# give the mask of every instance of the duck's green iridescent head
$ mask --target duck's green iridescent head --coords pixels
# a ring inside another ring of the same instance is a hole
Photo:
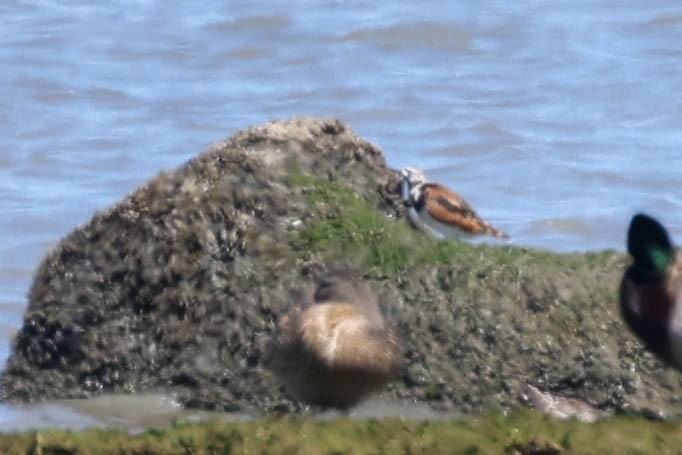
[[[627,242],[628,250],[634,261],[631,267],[633,277],[642,280],[655,280],[663,278],[674,259],[674,247],[664,227],[656,219],[644,214],[637,214],[632,218],[629,229]]]

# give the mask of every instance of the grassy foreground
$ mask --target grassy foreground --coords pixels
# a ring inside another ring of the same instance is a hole
[[[592,424],[552,419],[533,411],[518,409],[505,416],[495,413],[453,421],[352,420],[342,419],[327,421],[298,417],[271,418],[241,423],[212,422],[197,424],[177,424],[163,430],[151,430],[135,436],[117,430],[47,431],[0,435],[0,454],[223,454],[240,453],[339,454],[420,453],[441,454],[682,454],[682,421],[650,421],[640,417],[618,416]]]

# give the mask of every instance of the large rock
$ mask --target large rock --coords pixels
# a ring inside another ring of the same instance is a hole
[[[24,321],[0,384],[4,400],[22,401],[89,396],[101,392],[135,392],[163,389],[176,394],[187,407],[258,412],[295,409],[262,362],[277,317],[308,292],[315,278],[330,269],[348,265],[361,268],[406,346],[406,370],[385,393],[387,397],[415,398],[439,408],[469,411],[521,403],[526,382],[559,394],[585,399],[604,408],[639,406],[680,411],[680,376],[647,354],[621,323],[614,294],[627,259],[616,253],[561,255],[506,246],[491,246],[435,241],[408,226],[398,195],[398,174],[387,167],[380,149],[362,140],[339,122],[297,118],[248,129],[217,145],[179,169],[162,174],[112,208],[95,215],[90,222],[72,232],[46,257],[35,276]]]

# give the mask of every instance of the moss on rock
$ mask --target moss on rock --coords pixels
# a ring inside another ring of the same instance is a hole
[[[523,388],[528,382],[558,394],[585,399],[603,408],[645,407],[679,413],[681,400],[679,375],[663,367],[625,329],[617,309],[616,292],[626,261],[625,255],[609,252],[563,255],[520,247],[480,245],[434,240],[408,226],[399,194],[399,174],[386,166],[382,152],[337,121],[297,118],[250,128],[217,145],[175,171],[167,171],[67,236],[45,259],[36,273],[23,325],[1,380],[2,399],[16,401],[82,397],[103,392],[133,392],[162,388],[174,392],[187,407],[255,412],[296,410],[261,363],[277,318],[309,290],[314,279],[329,269],[349,265],[363,269],[371,286],[379,293],[382,308],[405,342],[407,367],[386,393],[387,397],[422,400],[441,410],[479,411],[491,407],[509,407],[524,401]]]

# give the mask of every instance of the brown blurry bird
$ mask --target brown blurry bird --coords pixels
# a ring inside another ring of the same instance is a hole
[[[378,391],[393,377],[398,373],[402,365],[402,349],[394,333],[386,328],[375,296],[368,285],[348,272],[335,272],[321,279],[311,301],[291,310],[280,319],[276,338],[270,356],[270,367],[284,384],[286,391],[296,399],[312,405],[345,408],[352,406],[374,392]]]

